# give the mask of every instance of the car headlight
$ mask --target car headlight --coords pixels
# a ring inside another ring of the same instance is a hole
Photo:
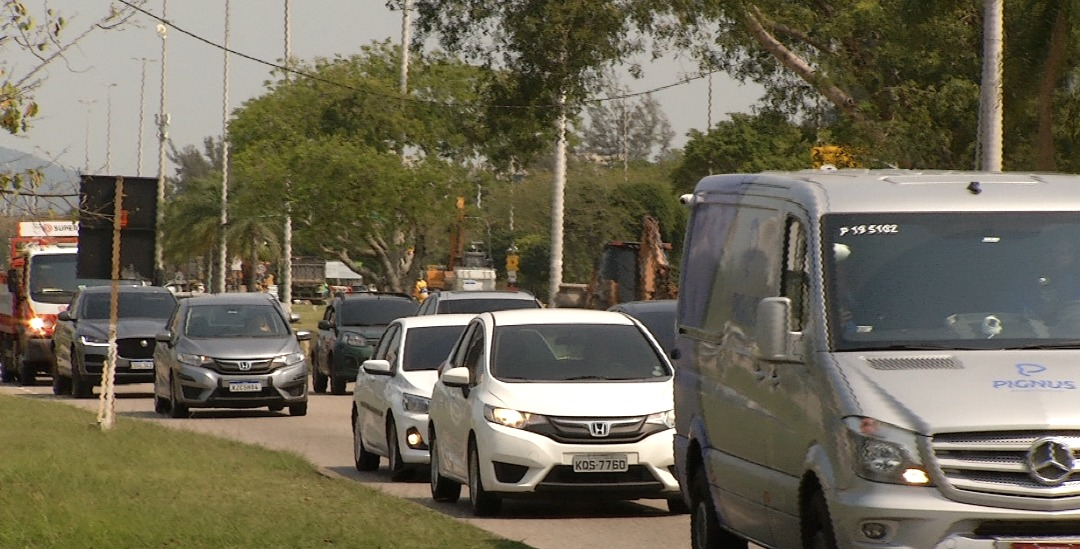
[[[674,410],[666,411],[652,414],[646,417],[645,423],[648,424],[662,425],[667,428],[675,428],[675,414]]]
[[[518,429],[522,429],[527,426],[539,423],[543,423],[546,419],[542,415],[510,409],[484,405],[484,416],[487,421],[508,427]]]
[[[302,362],[305,358],[304,354],[299,352],[292,353],[275,357],[272,362],[272,367],[290,366]]]
[[[345,345],[358,347],[362,347],[367,345],[367,341],[361,334],[351,333],[345,333],[342,337],[342,341]]]
[[[402,393],[402,406],[405,411],[408,412],[420,414],[427,414],[429,410],[430,399],[425,397],[408,393]]]
[[[184,353],[177,353],[177,359],[182,363],[197,366],[201,366],[212,363],[213,359],[209,356]]]
[[[919,455],[916,436],[913,432],[870,418],[853,416],[843,419],[854,455],[853,459],[857,474],[868,480],[887,483],[913,485],[928,485],[932,484]]]
[[[87,335],[83,335],[79,337],[82,344],[89,346],[108,346],[108,340],[103,338]]]

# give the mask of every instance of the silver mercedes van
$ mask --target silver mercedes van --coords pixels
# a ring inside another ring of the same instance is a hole
[[[691,210],[682,261],[675,348],[676,470],[691,513],[693,547],[746,547],[749,541],[765,547],[926,548],[1080,548],[1080,175],[860,170],[807,171],[708,176],[681,199]]]

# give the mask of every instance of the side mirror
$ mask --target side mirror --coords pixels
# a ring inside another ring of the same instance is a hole
[[[311,332],[306,330],[299,330],[295,332],[296,339],[299,341],[306,341],[311,340],[312,336]]]
[[[326,320],[319,320],[317,326],[319,330],[332,330],[334,327],[330,321]]]
[[[378,359],[370,359],[363,362],[362,367],[365,372],[372,375],[380,375],[389,376],[393,374],[393,372],[389,361]]]
[[[468,367],[455,367],[447,370],[442,374],[440,378],[444,385],[451,387],[467,388],[469,386],[470,378]]]
[[[171,346],[173,337],[173,333],[170,331],[163,331],[155,334],[155,340],[168,346]]]
[[[755,335],[760,357],[765,360],[774,361],[797,361],[794,350],[797,339],[801,334],[790,331],[791,301],[787,297],[770,297],[764,299],[758,304]]]
[[[61,321],[71,321],[75,320],[69,313],[67,310],[57,313],[57,319]]]
[[[289,322],[290,324],[299,322],[301,319],[300,315],[296,313],[290,313],[289,316]]]

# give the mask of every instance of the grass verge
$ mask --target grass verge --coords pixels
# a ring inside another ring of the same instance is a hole
[[[139,420],[119,418],[113,431],[101,432],[93,413],[57,403],[0,395],[0,415],[5,423],[0,436],[0,547],[67,548],[133,548],[162,547],[205,548],[300,548],[321,547],[406,548],[467,547],[501,549],[528,549],[524,544],[509,541],[410,502],[383,494],[356,482],[323,477],[299,456],[185,431],[169,429]]]

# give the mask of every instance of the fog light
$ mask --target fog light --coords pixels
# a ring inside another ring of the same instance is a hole
[[[867,538],[873,540],[881,540],[888,534],[888,528],[884,524],[876,522],[866,522],[861,525],[862,534]]]
[[[414,449],[423,446],[424,442],[421,433],[414,427],[410,427],[406,433],[406,442],[409,447]]]

